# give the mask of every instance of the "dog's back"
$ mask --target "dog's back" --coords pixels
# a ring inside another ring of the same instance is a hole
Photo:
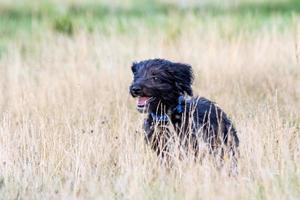
[[[182,111],[178,112],[174,111],[171,115],[168,116],[168,120],[163,121],[154,119],[151,115],[145,120],[144,129],[146,132],[146,140],[150,143],[152,148],[160,155],[164,155],[170,149],[168,145],[173,145],[171,141],[178,137],[182,146],[189,147],[187,148],[197,155],[204,145],[209,152],[216,155],[218,154],[221,159],[225,155],[235,157],[239,141],[236,130],[230,119],[227,116],[214,102],[202,97],[195,97],[193,98],[183,100],[181,105]]]
[[[201,139],[200,140],[208,145],[210,151],[215,151],[221,148],[228,152],[235,154],[237,148],[239,144],[239,140],[237,134],[237,132],[232,122],[223,110],[213,102],[205,98],[201,97],[196,97],[187,101],[186,106],[187,110],[186,111],[190,117],[189,123],[192,128],[192,133],[196,136],[197,140]]]

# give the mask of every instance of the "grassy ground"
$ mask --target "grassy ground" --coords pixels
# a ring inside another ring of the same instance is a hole
[[[300,5],[298,1],[241,1],[208,1],[201,4],[168,1],[152,3],[148,1],[100,2],[66,2],[62,4],[52,1],[0,2],[0,91],[0,199],[281,199],[300,199],[300,193]],[[128,87],[131,81],[131,61],[155,57],[161,57],[192,64],[195,74],[194,93],[214,100],[231,116],[239,131],[241,157],[239,161],[239,176],[228,177],[226,171],[217,171],[209,160],[202,163],[195,163],[189,158],[176,162],[171,170],[161,166],[155,155],[144,143],[141,127],[143,118],[135,109],[135,101],[128,95]]]

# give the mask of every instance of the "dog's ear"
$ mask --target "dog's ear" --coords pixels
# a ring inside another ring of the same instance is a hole
[[[137,73],[135,72],[137,72],[139,67],[137,62],[133,62],[131,68],[132,73],[135,74]]]
[[[173,76],[174,77],[176,86],[179,91],[184,94],[185,93],[192,97],[193,93],[191,85],[192,87],[193,80],[194,78],[192,68],[190,65],[181,63],[172,63],[171,68],[170,66],[171,73]]]

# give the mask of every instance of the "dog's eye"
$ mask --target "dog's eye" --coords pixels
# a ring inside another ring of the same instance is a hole
[[[134,75],[137,71],[137,69],[136,65],[133,65],[131,68],[131,69]]]
[[[153,79],[155,81],[159,80],[158,79],[158,78],[154,76]]]

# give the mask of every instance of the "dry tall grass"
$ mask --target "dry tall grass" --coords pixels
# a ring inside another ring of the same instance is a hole
[[[45,35],[42,41],[23,46],[25,42],[16,42],[10,48],[10,52],[0,61],[1,73],[1,105],[2,113],[0,127],[0,199],[169,199],[300,199],[300,193],[300,78],[300,65],[296,58],[296,44],[300,45],[300,39],[292,30],[280,31],[278,29],[261,31],[259,36],[241,32],[232,38],[222,38],[212,26],[210,30],[203,30],[193,27],[184,30],[178,37],[171,39],[163,32],[150,33],[141,28],[133,36],[129,34],[112,34],[108,36],[100,33],[90,34],[81,31],[72,38],[51,33]],[[131,80],[130,61],[153,57],[161,57],[193,64],[195,74],[194,93],[215,100],[230,115],[239,131],[241,157],[239,161],[239,176],[228,178],[227,173],[217,171],[209,161],[202,163],[195,163],[187,159],[176,163],[170,171],[160,165],[155,154],[145,145],[141,128],[142,117],[135,109],[135,101],[128,95],[128,86]]]

